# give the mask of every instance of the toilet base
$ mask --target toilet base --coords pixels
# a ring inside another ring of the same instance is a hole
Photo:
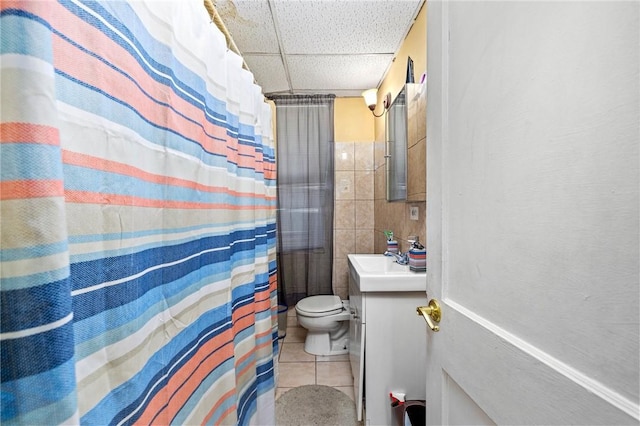
[[[308,330],[305,342],[304,351],[313,355],[339,355],[348,353],[348,330],[349,322],[345,320],[337,331],[333,332],[333,342],[328,331],[316,331]]]

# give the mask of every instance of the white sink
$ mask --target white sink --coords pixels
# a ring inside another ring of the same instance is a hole
[[[361,292],[370,292],[374,291],[381,292],[415,291],[426,291],[426,272],[411,272],[408,265],[400,265],[395,262],[395,258],[382,255],[383,254],[348,254],[350,272],[354,280],[358,285]]]

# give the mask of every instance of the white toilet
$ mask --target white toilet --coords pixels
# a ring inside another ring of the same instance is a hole
[[[348,300],[341,300],[337,295],[319,295],[307,297],[299,301],[295,307],[298,324],[308,330],[305,342],[305,351],[314,355],[335,355],[348,353],[348,338],[350,313]]]

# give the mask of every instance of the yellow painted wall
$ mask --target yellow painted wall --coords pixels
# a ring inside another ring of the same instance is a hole
[[[380,111],[385,94],[389,92],[393,101],[406,81],[407,58],[410,56],[414,62],[414,76],[417,83],[421,76],[426,70],[426,3],[420,11],[411,29],[397,53],[394,61],[378,90],[378,105],[375,111]],[[334,107],[334,136],[336,142],[358,142],[385,141],[385,116],[375,119],[361,97],[335,98]]]
[[[366,106],[362,97],[346,97],[342,98],[336,98],[334,102],[334,138],[336,142],[373,142],[375,137],[374,122],[374,118],[367,106]]]
[[[382,142],[385,138],[385,116],[375,119],[361,97],[336,97],[334,104],[334,141],[339,142],[370,142],[375,141]],[[414,63],[414,75],[417,83],[426,69],[426,3],[419,12],[413,25],[398,52],[394,61],[381,85],[378,89],[378,104],[376,111],[380,110],[384,96],[389,91],[393,100],[404,84],[406,77],[407,59],[410,55]],[[274,124],[273,128],[276,129],[275,118],[275,108],[273,108]]]
[[[374,241],[374,252],[379,253],[384,252],[386,245],[383,230],[393,230],[398,236],[400,251],[407,251],[409,247],[406,240],[408,236],[418,235],[421,241],[426,241],[426,202],[387,202],[385,197],[386,177],[384,163],[375,170]],[[390,93],[393,100],[406,82],[407,57],[410,56],[414,62],[414,75],[416,82],[419,82],[422,75],[426,70],[426,18],[427,8],[424,4],[411,29],[397,53],[394,61],[378,90],[378,97],[379,109],[386,93]],[[379,144],[385,142],[385,115],[375,120],[375,141]],[[416,221],[409,220],[409,206],[418,207],[420,220]]]
[[[387,92],[391,93],[391,98],[393,101],[406,81],[407,59],[410,55],[413,61],[415,82],[419,84],[422,74],[426,72],[426,2],[419,13],[405,40],[398,51],[394,60],[385,78],[378,89],[378,105],[377,109],[381,108],[382,102]],[[375,118],[375,140],[380,142],[385,140],[385,117]]]

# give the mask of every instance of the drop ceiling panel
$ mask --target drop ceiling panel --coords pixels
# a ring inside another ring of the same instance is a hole
[[[326,56],[288,55],[287,60],[294,92],[306,91],[329,92],[350,90],[357,96],[364,90],[378,86],[381,77],[392,59],[393,55],[330,55]]]
[[[348,1],[330,0],[301,1],[283,0],[272,0],[276,22],[285,54],[316,54],[375,53],[395,53],[404,38],[421,2],[420,0],[352,0]]]
[[[276,33],[269,5],[267,0],[214,0],[216,9],[223,20],[238,47],[244,54],[253,53],[270,53],[279,54],[279,47]]]
[[[258,83],[265,94],[286,93],[333,93],[339,96],[359,96],[362,90],[378,86],[385,75],[397,51],[410,28],[424,0],[213,0],[214,4]]]
[[[285,70],[280,55],[260,55],[248,54],[243,56],[247,64],[254,75],[255,80],[262,88],[264,93],[272,93],[289,91],[289,85],[286,76]]]

